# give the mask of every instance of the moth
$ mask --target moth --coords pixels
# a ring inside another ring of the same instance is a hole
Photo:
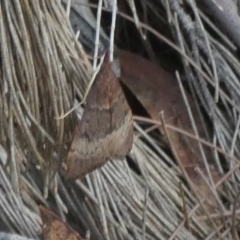
[[[75,132],[66,160],[68,178],[75,178],[82,177],[105,164],[109,159],[122,159],[128,154],[132,147],[133,141],[133,126],[132,113],[119,82],[112,69],[112,64],[110,61],[108,52],[106,53],[102,65],[90,90],[86,99],[86,103],[82,118]]]

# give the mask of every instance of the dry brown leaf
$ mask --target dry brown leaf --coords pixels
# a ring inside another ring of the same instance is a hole
[[[157,65],[135,54],[121,50],[119,54],[121,69],[121,80],[131,91],[153,119],[161,122],[160,116],[160,112],[164,111],[165,119],[167,123],[178,127],[190,133],[194,134],[192,129],[191,124],[178,84],[176,79],[169,73]],[[198,167],[205,173],[205,171],[197,141],[188,138],[174,131],[169,131],[169,135],[176,151],[191,180],[198,186],[202,196],[210,195],[209,194],[208,188],[201,177],[195,172],[195,168]],[[191,105],[192,112],[196,122],[199,131],[200,137],[204,137],[202,125],[199,120],[196,109]],[[215,181],[219,180],[219,175],[212,165],[213,176]],[[187,95],[190,105],[193,103],[191,96]],[[207,151],[207,156],[208,160],[211,160],[211,154]]]
[[[160,116],[160,112],[163,110],[166,122],[192,133],[191,125],[181,94],[177,81],[175,80],[173,76],[157,65],[137,55],[124,51],[120,51],[121,76],[121,80],[132,92],[144,107],[153,120],[161,121]],[[169,134],[180,157],[184,166],[191,166],[200,161],[199,160],[199,151],[196,143],[194,144],[185,143],[188,139],[183,138],[181,134],[171,131]]]
[[[42,221],[42,230],[43,240],[84,240],[78,233],[71,228],[68,224],[63,221],[56,215],[52,212],[45,208],[41,206],[40,205],[40,209]]]

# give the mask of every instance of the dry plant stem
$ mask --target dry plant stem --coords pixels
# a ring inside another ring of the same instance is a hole
[[[56,143],[55,142],[54,140],[46,131],[40,124],[37,120],[32,114],[29,108],[28,107],[23,95],[21,91],[20,92],[20,87],[17,81],[15,81],[15,82],[17,89],[19,97],[21,101],[21,103],[27,115],[32,122],[38,129],[43,136],[46,137],[47,140],[52,144]]]
[[[61,68],[59,64],[55,64],[57,65],[53,67],[53,74],[55,73],[55,75],[53,75],[54,81],[54,86],[56,83],[59,87],[56,92],[55,94],[58,101],[56,101],[56,113],[59,114],[59,113],[64,111],[64,104],[63,99],[68,97],[64,94],[64,82],[58,79],[61,79],[61,75],[60,74],[62,69]],[[56,124],[58,127],[58,135],[57,133],[58,145],[63,144],[64,134],[64,121],[60,122],[61,121],[57,121]],[[54,43],[54,33],[51,32],[50,37],[51,35],[51,45],[53,45],[52,52],[53,56],[55,56],[59,55],[57,53],[56,47]],[[56,58],[53,57],[53,58],[55,62],[60,61],[57,56]]]
[[[108,178],[108,180],[114,188],[116,192],[116,195],[111,195],[113,196],[116,203],[122,214],[124,219],[126,222],[128,226],[127,228],[132,230],[134,235],[135,239],[140,239],[138,234],[136,230],[128,213],[125,208],[122,204],[123,203],[121,202],[125,200],[117,186],[116,186],[114,182],[119,182],[119,180],[113,181],[114,180],[114,176],[109,175]],[[116,199],[116,197],[117,195],[124,199],[121,200],[120,202],[120,199]],[[113,174],[113,171],[112,171],[109,173]],[[130,192],[130,191],[131,190],[127,191]]]
[[[171,236],[168,240],[174,240],[181,228],[185,225],[186,221],[185,217],[175,230]],[[189,220],[198,209],[200,206],[199,202],[189,213],[188,216],[188,218]],[[206,199],[203,199],[199,200],[203,202]],[[203,216],[206,217],[206,220],[210,219],[207,217],[209,216]]]
[[[174,240],[178,233],[181,229],[182,228],[183,228],[186,223],[187,220],[191,218],[192,215],[196,212],[200,205],[198,203],[189,213],[186,219],[185,217],[175,230],[170,237],[170,238],[167,239],[170,240]]]
[[[110,219],[114,218],[112,216],[113,214],[111,210],[110,210],[111,208],[108,200],[108,196],[106,192],[104,190],[104,182],[105,182],[104,178],[100,175],[99,175],[101,179],[102,191],[103,192],[105,193],[102,195],[104,208],[105,208],[106,219]],[[113,221],[109,221],[112,223],[108,224],[109,233],[111,233],[111,235],[116,237],[116,230],[115,232]]]
[[[182,85],[182,83],[180,79],[179,73],[177,71],[176,74],[177,79],[181,92],[181,93],[183,97],[184,102],[187,109],[188,115],[190,119],[192,127],[194,131],[196,137],[199,138],[199,136],[197,128],[191,111],[189,103]],[[212,186],[214,186],[214,181],[213,183],[212,175],[210,170],[209,165],[207,161],[206,156],[204,152],[203,148],[200,142],[198,142],[199,147],[204,164],[205,167]]]
[[[134,126],[141,134],[151,145],[159,154],[160,156],[164,158],[166,162],[178,172],[178,168],[174,165],[176,164],[172,164],[172,161],[162,150],[149,136],[149,135],[146,134],[145,131],[141,131],[140,127],[138,127],[137,123],[134,123]],[[142,117],[137,117],[140,119],[144,121],[145,121],[145,118],[142,119]],[[149,120],[150,123],[152,120],[147,119],[146,117],[146,122],[148,122],[148,120]],[[161,126],[161,123],[160,124]]]
[[[23,15],[22,8],[19,3],[20,2],[15,2],[14,7],[16,7],[17,17],[20,25],[22,36],[20,36],[26,40],[23,43],[23,49],[25,50],[26,56],[26,66],[28,66],[29,71],[25,71],[30,75],[25,79],[28,81],[28,85],[32,85],[33,90],[29,93],[31,101],[30,102],[30,108],[33,112],[37,119],[39,119],[39,111],[37,111],[38,105],[39,107],[38,95],[37,86],[36,81],[37,81],[34,70],[33,56],[31,54],[31,49],[30,45],[29,36],[27,32],[27,27],[24,20]],[[11,18],[9,14],[8,21],[11,22]],[[31,105],[32,102],[32,107]]]
[[[218,170],[223,176],[224,172],[222,166],[220,162],[219,155],[218,156],[218,151],[216,150],[217,146],[217,137],[215,133],[213,136],[213,144],[214,148],[211,149],[213,149],[214,159]]]
[[[71,4],[71,0],[68,0],[67,4],[66,13],[67,17],[69,18],[70,14]]]
[[[240,115],[238,115],[238,118],[235,131],[233,136],[232,141],[230,153],[233,157],[234,154],[234,148],[235,150],[238,135],[240,126]]]
[[[58,210],[59,214],[64,221],[66,221],[65,214],[69,213],[68,212],[68,210],[60,197],[59,194],[55,193],[54,194],[54,198],[57,206],[56,206]]]
[[[154,52],[152,48],[151,44],[147,38],[147,34],[145,30],[140,27],[138,28],[143,40],[148,44],[146,44],[147,52],[148,50],[151,54],[150,55],[154,56]],[[143,10],[143,22],[147,23],[148,21],[148,13],[147,2],[143,1],[141,1],[141,5]],[[138,24],[139,26],[139,23]]]
[[[50,177],[50,174],[46,174],[45,178],[44,176],[43,192],[44,199],[47,199],[48,197],[50,180],[49,181]]]
[[[225,213],[216,213],[210,214],[210,217],[213,218],[217,219],[226,218],[232,218],[233,214],[233,213],[232,209],[231,211],[225,211]],[[205,216],[200,216],[196,218],[198,219],[196,220],[201,221],[205,221],[209,219]],[[240,215],[240,209],[239,209],[235,211],[235,215]]]
[[[30,215],[29,211],[27,215],[23,215],[25,209],[24,208],[21,198],[17,197],[3,169],[0,166],[0,177],[2,185],[0,197],[0,201],[1,211],[4,216],[6,216],[6,219],[9,219],[9,224],[16,223],[20,226],[20,233],[26,233],[30,236],[35,236],[37,240],[37,234],[32,230],[37,228],[33,225],[36,223],[35,219],[33,220]],[[12,206],[14,206],[14,210],[13,208]],[[5,194],[8,193],[10,194]]]
[[[227,59],[226,60],[230,62],[234,70],[236,70],[236,72],[239,72],[239,67],[240,65],[236,58],[234,58],[234,57],[228,49],[218,42],[212,39],[212,43],[213,41],[215,45],[218,50],[220,50],[221,53],[225,55],[223,56]]]
[[[95,194],[94,190],[93,183],[91,180],[90,175],[92,174],[88,174],[86,177],[87,182],[86,186],[87,185],[89,189],[92,194]]]
[[[96,28],[95,45],[94,53],[93,70],[95,70],[97,66],[98,49],[99,47],[100,28],[101,19],[102,9],[102,0],[99,0],[98,4],[97,17],[96,24]]]
[[[233,127],[231,127],[227,129],[225,126],[230,125],[229,123],[225,121],[224,125],[220,124],[222,123],[219,124],[219,119],[218,119],[217,120],[215,115],[214,124],[216,129],[215,130],[216,133],[221,146],[223,149],[227,149],[228,152],[230,148],[229,143],[231,140],[226,144],[226,139],[223,139],[227,136],[225,134],[227,134],[230,130]],[[229,107],[223,98],[222,100],[227,111],[231,119],[232,117],[232,112],[236,112],[235,109],[230,109],[230,105]],[[217,118],[221,118],[220,119],[220,121],[228,120],[227,119],[226,117],[224,120],[224,117],[218,108],[216,106],[217,114],[218,114]],[[224,60],[219,61],[219,55],[216,56],[216,52],[215,55],[216,59],[218,59],[218,65],[222,70],[222,62],[224,62]],[[239,87],[238,88],[234,88],[228,90],[231,92],[232,91],[238,91]],[[239,99],[239,95],[237,92],[238,95],[234,95],[237,97],[232,96],[232,99]],[[226,75],[230,75],[226,72],[227,73],[221,76],[224,80]],[[227,86],[232,83],[234,81],[229,81],[229,82],[227,85]],[[201,49],[201,50],[205,52],[202,48],[201,45],[199,45]],[[228,79],[227,77],[225,81]],[[224,133],[225,136],[223,136]],[[237,71],[238,73],[238,70]]]
[[[147,128],[148,129],[146,129],[143,131],[147,134],[155,130],[158,130],[158,125],[156,124],[152,126]],[[136,133],[135,138],[136,140],[141,137],[142,137],[142,134],[140,133]]]
[[[116,22],[117,8],[117,0],[112,0],[112,17],[111,26],[110,41],[110,60],[112,63],[113,59],[114,43],[115,29]]]
[[[121,212],[121,208],[119,209],[119,205],[120,200],[115,198],[118,198],[114,195],[116,194],[111,193],[108,187],[105,186],[105,188],[110,198],[115,213],[118,218],[119,221],[122,229],[122,233],[123,231],[124,235],[127,235],[127,226],[126,226],[121,214],[120,214],[119,210],[120,210]],[[111,179],[111,178],[106,171],[105,172],[103,168],[104,175],[106,176],[106,179]]]
[[[2,56],[3,62],[3,71],[3,79],[4,81],[9,83],[10,90],[11,90],[14,104],[16,108],[16,109],[13,110],[17,117],[17,120],[22,127],[27,137],[27,139],[33,151],[37,157],[37,160],[43,165],[44,161],[42,157],[38,151],[36,147],[35,141],[31,133],[30,132],[25,120],[24,115],[19,104],[18,98],[17,98],[13,82],[12,83],[13,78],[12,69],[7,68],[6,66],[12,66],[11,62],[13,61],[9,55],[9,54],[6,49],[12,49],[8,47],[7,46],[7,41],[6,36],[5,34],[6,30],[1,32],[2,39],[2,52],[3,58]],[[4,25],[2,25],[1,28],[2,30],[4,29]],[[6,79],[7,76],[12,76],[10,77]]]
[[[182,198],[183,209],[185,220],[185,224],[186,228],[190,231],[189,216],[187,210],[187,206],[184,192],[181,181],[179,184],[180,192],[180,194]]]
[[[172,18],[173,18],[170,10],[169,1],[167,0],[165,0],[165,6],[167,14],[168,18],[167,16],[168,22],[170,24],[172,24]]]
[[[214,197],[216,200],[221,209],[221,214],[223,214],[227,211],[226,210],[224,206],[219,198],[219,196],[214,188],[209,182],[204,175],[204,174],[199,167],[196,167],[195,171],[199,174],[206,184]]]
[[[148,180],[149,183],[149,187],[150,185],[152,189],[155,189],[156,192],[159,191],[157,190],[162,191],[161,184],[161,180],[159,180],[159,190],[158,187],[158,185],[151,185],[152,184],[150,180]],[[174,186],[172,186],[172,181],[169,185],[169,181],[168,183],[164,183],[168,185],[168,190],[173,189],[177,191],[177,188]],[[157,198],[157,195],[156,197],[156,203],[159,199],[158,209],[162,209],[162,210],[166,207],[162,206],[161,205],[161,199]],[[166,178],[165,176],[162,178],[167,179],[169,175],[170,179],[171,177],[174,178],[176,178],[171,175],[171,173],[169,174],[167,170],[166,172]],[[153,172],[149,172],[149,176],[159,176],[159,173]],[[152,209],[151,211],[151,205],[149,202],[149,212],[151,213]],[[172,230],[171,230],[169,234],[170,234],[174,231],[175,227],[175,224]],[[154,166],[154,169],[156,169],[160,166]],[[150,163],[148,159],[147,161],[149,162],[148,165],[148,167]],[[176,184],[178,181],[179,180],[176,180]],[[164,216],[164,211],[162,213]],[[163,174],[161,171],[160,174]],[[152,190],[151,191],[152,193],[150,194],[153,194]],[[174,199],[175,200],[176,200],[175,196]],[[162,163],[161,161],[159,164]],[[180,200],[179,204],[181,202]],[[136,129],[138,129],[137,127]],[[168,171],[168,168],[167,169]],[[170,202],[170,199],[169,200]]]
[[[193,135],[183,130],[168,124],[164,124],[167,129],[173,130],[180,133],[184,134],[184,135],[201,142],[203,144],[214,149],[220,153],[224,154],[225,155],[236,162],[236,164],[220,179],[214,186],[215,190],[217,188],[230,177],[233,173],[233,172],[237,170],[240,166],[239,160],[237,158],[233,157],[220,148],[200,138],[197,138]],[[150,123],[161,125],[162,125],[162,123],[157,121],[148,119],[143,117],[135,117],[137,116],[133,117],[137,120],[144,121]]]
[[[53,194],[58,206],[60,212],[63,219],[65,219],[64,214],[65,212],[67,215],[68,211],[68,210],[66,206],[61,198],[61,196],[59,194],[58,188],[59,176],[60,175],[56,174],[52,182]]]
[[[94,184],[95,190],[99,205],[100,210],[99,215],[100,213],[100,221],[103,228],[103,232],[104,236],[105,239],[110,240],[108,229],[106,218],[106,217],[102,200],[101,193],[103,190],[100,181],[101,181],[98,170],[96,170],[96,171],[91,174],[93,174]]]
[[[240,19],[238,14],[237,11],[236,1],[232,0],[228,1],[218,0],[215,4],[211,1],[205,0],[203,0],[204,6],[208,8],[212,17],[217,21],[219,26],[225,31],[226,31],[226,34],[230,36],[238,47],[240,47],[239,37],[240,31],[239,32]]]
[[[236,163],[238,164],[234,164],[236,165],[232,167],[219,181],[215,184],[215,188],[217,188],[219,186],[231,176],[234,172],[235,171],[240,167],[240,163]]]
[[[106,192],[104,191],[103,182],[105,181],[101,174],[98,174],[99,184],[101,192],[102,192],[102,196],[101,197],[103,202],[104,212],[106,213],[104,213],[106,217],[106,221],[105,225],[106,223],[107,234],[111,233],[112,236],[116,235],[115,231],[114,230],[113,225],[112,223],[108,224],[107,223],[107,218],[111,218],[111,213],[109,205],[109,202],[107,201]]]
[[[27,178],[21,177],[21,182],[23,190],[24,189],[32,195],[33,195],[34,199],[35,199],[42,205],[43,205],[47,206],[47,202],[45,198],[42,195],[40,191],[39,192],[36,186],[32,186],[26,179]]]
[[[211,232],[213,233],[209,234],[209,236],[204,239],[206,240],[210,240],[214,238],[212,237],[216,237],[216,233],[215,232]],[[219,227],[217,228],[219,232],[220,232],[222,228],[222,224],[221,226],[217,226]],[[222,238],[225,239],[227,238],[224,238],[223,234],[222,233]],[[218,239],[218,238],[217,237],[217,239]]]
[[[159,180],[159,187],[161,188],[157,189],[159,188],[155,185],[154,187],[154,185],[151,187],[157,191],[162,191],[161,184],[161,180]],[[169,174],[168,171],[168,166],[167,169],[166,174],[168,174],[164,177],[162,178],[167,179],[170,175],[170,177],[175,178],[175,175],[171,175],[171,171]],[[149,177],[150,175],[153,176],[159,176],[159,174],[163,174],[163,172],[158,173],[149,171]],[[161,200],[157,198],[156,197],[156,202],[160,201],[158,205],[157,203],[158,209],[162,209],[162,208],[164,209],[163,205],[162,207],[161,204]],[[169,184],[168,187],[168,189],[175,189],[176,187],[171,185],[173,184],[168,182],[167,184]],[[154,169],[157,169],[158,168],[157,164],[155,167],[154,165]],[[139,130],[141,129],[138,129],[137,125],[136,124],[136,129]],[[146,136],[145,136],[148,141],[149,141],[148,137]],[[163,162],[159,162],[160,165]],[[149,181],[151,180],[148,180],[149,184],[150,183]],[[177,187],[176,192],[178,189]],[[175,196],[174,201],[176,198]],[[149,165],[151,163],[147,164]],[[178,180],[175,181],[178,182]],[[151,206],[150,204],[149,207]],[[149,162],[149,160],[147,161]],[[187,190],[186,188],[185,190]],[[170,199],[169,200],[170,202]],[[150,212],[150,209],[149,210]],[[163,214],[164,216],[164,213]]]
[[[85,236],[85,240],[90,240],[91,235],[89,230],[87,230]]]
[[[211,222],[214,229],[214,230],[220,239],[222,239],[222,237],[220,233],[217,228],[216,224],[215,223],[209,216],[209,214],[206,208],[199,198],[195,189],[195,187],[193,184],[181,162],[171,140],[166,128],[165,125],[163,114],[163,113],[161,114],[162,124],[163,128],[170,145],[171,148],[173,152],[174,157],[175,157],[178,164],[182,171],[183,175],[185,178],[188,184],[202,208],[208,217],[209,221]]]
[[[58,120],[60,120],[65,118],[66,117],[75,110],[79,107],[84,103],[85,103],[86,99],[91,88],[93,83],[95,80],[96,76],[98,73],[102,65],[104,56],[101,59],[101,60],[95,71],[94,71],[91,79],[88,84],[84,95],[80,103],[79,103],[74,107],[67,112],[65,114],[55,118]]]
[[[193,0],[188,0],[188,1],[192,8],[198,24],[201,30],[204,37],[205,42],[207,47],[208,55],[209,55],[212,67],[214,79],[215,81],[215,101],[218,102],[219,96],[219,81],[217,73],[215,60],[214,60],[210,44],[208,39],[209,39],[206,32],[200,17],[198,11],[195,1],[193,3]]]
[[[0,19],[1,23],[1,33],[5,31],[5,35],[7,40],[7,45],[4,39],[4,34],[1,34],[2,59],[9,54],[3,65],[1,75],[4,75],[2,83],[7,87],[4,91],[10,96],[12,94],[14,101],[13,105],[4,105],[5,110],[13,107],[12,112],[10,117],[10,112],[0,110],[4,113],[1,117],[5,116],[15,124],[9,140],[13,139],[16,160],[21,164],[21,175],[29,175],[26,181],[31,186],[37,186],[40,181],[37,176],[33,175],[34,167],[25,168],[26,158],[23,159],[18,157],[17,151],[18,144],[25,155],[26,154],[25,147],[31,148],[31,144],[21,142],[28,136],[25,130],[22,126],[22,122],[26,122],[26,126],[33,138],[29,140],[33,145],[35,139],[41,140],[35,146],[43,144],[42,139],[44,139],[44,144],[51,146],[54,142],[52,136],[45,142],[46,139],[43,132],[38,130],[39,123],[46,123],[42,129],[47,128],[51,122],[52,116],[56,108],[45,104],[45,98],[41,98],[41,90],[45,90],[44,86],[48,78],[47,73],[51,72],[55,81],[49,88],[50,91],[54,91],[57,108],[62,111],[64,103],[70,103],[71,94],[69,94],[69,87],[65,87],[66,79],[64,79],[65,74],[69,77],[67,66],[72,73],[72,80],[77,78],[74,75],[79,66],[73,64],[66,58],[61,55],[61,60],[57,57],[56,48],[49,45],[55,45],[54,40],[57,36],[58,41],[64,44],[72,45],[69,41],[70,37],[66,34],[63,42],[59,29],[54,29],[56,24],[55,20],[57,19],[56,12],[52,11],[57,5],[55,2],[52,7],[50,2],[38,1],[33,5],[28,1],[21,0],[12,2],[7,1],[3,1],[1,5],[1,15]],[[35,227],[28,223],[25,228],[19,224],[20,214],[16,219],[16,215],[20,212],[21,215],[26,216],[33,213],[31,207],[24,206],[19,212],[17,204],[10,202],[8,206],[15,210],[13,213],[14,219],[11,216],[7,217],[6,222],[10,219],[9,229],[13,229],[13,224],[16,231],[20,231],[25,234],[30,231],[29,235],[34,236],[37,231],[39,231],[40,218],[38,222],[34,221]],[[61,139],[63,135],[63,130],[61,123],[57,123],[59,129],[53,133],[57,133],[57,139]],[[20,200],[25,197],[25,188],[20,190],[22,194]],[[27,35],[25,36],[22,29],[27,24]],[[13,192],[8,191],[4,197],[10,196]],[[61,69],[59,62],[60,60],[65,68]],[[34,161],[37,157],[31,153],[31,156]],[[52,134],[49,130],[42,130],[48,132],[49,136]],[[51,50],[49,56],[46,56],[49,49]],[[34,200],[30,197],[31,202],[38,198],[34,196]],[[28,221],[32,221],[32,216],[29,216]],[[53,71],[45,71],[49,67]],[[16,137],[22,135],[20,141]],[[82,74],[79,74],[77,79],[78,81]],[[64,23],[63,18],[63,14],[60,20]],[[26,91],[30,91],[26,98]],[[67,30],[64,26],[61,31]],[[6,76],[9,70],[11,75]],[[47,23],[50,27],[43,26]],[[8,128],[12,126],[4,124]],[[7,49],[5,54],[3,48]],[[8,78],[13,82],[9,83]],[[55,19],[51,19],[54,14]],[[53,85],[54,90],[50,90]],[[36,216],[38,212],[33,212]],[[45,78],[42,78],[41,72]],[[52,141],[50,145],[48,140]],[[27,174],[25,170],[30,171]],[[40,108],[42,112],[40,116]],[[5,11],[2,15],[2,10]],[[33,48],[26,47],[27,45]],[[47,58],[51,59],[48,62]],[[39,196],[42,193],[38,192]],[[34,52],[32,48],[37,51]],[[14,61],[10,62],[9,59]],[[51,100],[48,101],[52,104]],[[51,31],[50,35],[48,31]]]
[[[106,181],[103,182],[104,188],[106,191],[110,200],[110,202],[113,208],[114,214],[116,214],[116,218],[117,218],[121,226],[121,227],[125,233],[126,235],[127,233],[127,229],[125,225],[121,215],[118,209],[112,196],[112,194],[115,192],[111,193],[111,192]]]
[[[136,209],[140,209],[138,210],[142,209],[142,202],[140,202],[143,196],[143,193],[138,192],[137,194],[132,193],[131,196],[129,196],[127,200],[126,198],[126,204],[129,205],[128,201],[132,200],[136,203],[134,204],[138,204],[133,208],[129,206],[130,207],[132,212],[136,212]],[[138,215],[138,219],[142,222],[142,216],[140,215]],[[129,188],[128,192],[132,192],[131,188]],[[126,181],[125,185],[128,186],[128,184]],[[131,199],[129,199],[129,197],[131,197]],[[136,239],[138,239],[137,237]]]
[[[36,116],[36,118],[32,116],[30,109],[28,108],[23,96],[22,93],[21,89],[20,89],[18,81],[14,81],[14,82],[16,85],[18,93],[20,96],[20,100],[21,98],[24,107],[28,116],[39,129],[42,134],[48,138],[51,143],[53,143],[53,141],[52,139],[40,125],[38,122],[38,116]],[[19,41],[16,37],[13,37],[14,41],[17,47],[17,48],[21,49],[21,47]],[[12,27],[12,33],[14,36],[14,28]],[[10,26],[12,26],[11,23],[12,24],[10,19],[9,17]],[[25,70],[27,67],[28,66],[25,66]],[[13,73],[15,76],[14,72],[14,68],[13,71]],[[17,80],[16,76],[14,79]],[[38,104],[37,102],[36,104]]]
[[[240,192],[238,192],[236,196],[233,204],[232,217],[232,228],[231,226],[233,238],[235,240],[239,240],[238,233],[237,229],[236,228],[237,223],[236,220],[236,212],[237,204],[239,200],[240,194]]]
[[[209,147],[224,155],[225,155],[236,162],[236,163],[239,162],[239,159],[235,158],[237,157],[232,156],[219,147],[218,147],[211,143],[199,137],[197,137],[194,135],[184,130],[169,124],[165,123],[165,127],[169,130],[175,131],[188,137],[192,139],[200,142],[204,145]],[[138,116],[134,116],[134,119],[137,120],[141,121],[158,125],[162,126],[162,123],[158,121],[143,117]],[[231,172],[237,169],[240,165],[240,163],[234,166],[234,170],[230,170]],[[231,174],[229,173],[227,173],[226,178]],[[224,181],[223,179],[222,181]]]
[[[230,151],[230,155],[234,156],[234,151],[236,148],[236,144],[239,131],[240,125],[240,115],[238,115],[238,118],[235,131],[233,137]],[[231,179],[234,184],[233,183],[233,188],[235,184],[236,186],[237,184],[235,178],[234,174],[233,176],[232,174]],[[233,166],[233,162],[231,160],[230,164],[230,168],[234,167]],[[237,191],[237,187],[235,186],[235,191]]]
[[[94,195],[93,192],[86,188],[86,187],[80,180],[76,180],[76,183],[77,185],[90,200],[96,205],[98,204],[98,200],[97,199]]]
[[[139,24],[139,18],[137,13],[135,4],[134,0],[127,0],[127,1],[132,12],[132,13],[136,27],[139,31],[141,35],[144,40],[146,39],[146,37],[143,32],[141,26]]]
[[[103,179],[103,183],[104,187],[106,190],[106,198],[107,196],[106,202],[109,199],[111,199],[109,203],[110,206],[108,207],[110,208],[107,216],[109,219],[111,215],[111,218],[116,220],[116,216],[118,216],[119,221],[112,221],[112,229],[114,225],[114,224],[118,223],[117,224],[120,229],[121,227],[121,236],[120,234],[121,239],[125,239],[128,234],[126,227],[122,218],[123,217],[120,217],[119,211],[114,201],[113,202],[112,194],[113,194],[109,188],[109,187],[105,179]],[[120,226],[119,224],[120,222]]]
[[[19,176],[18,164],[17,164],[15,156],[15,151],[14,136],[13,117],[13,100],[11,95],[10,94],[9,105],[9,116],[10,114],[9,121],[9,130],[10,148],[10,171],[11,183],[13,187],[13,189],[18,197],[20,196]]]
[[[116,222],[112,215],[110,216],[108,216],[108,218],[111,224],[111,226],[118,230],[118,237],[119,235],[120,239],[121,240],[127,239],[129,240],[133,240],[133,238],[129,236],[128,232],[125,232],[118,223],[119,222]],[[115,238],[115,239],[119,239],[119,238]]]
[[[218,36],[227,44],[229,48],[231,48],[232,51],[236,51],[237,49],[235,45],[221,32],[219,28],[217,28],[207,16],[199,9],[198,8],[199,14],[201,17]],[[209,35],[208,37],[210,37]]]
[[[147,209],[149,194],[149,188],[147,185],[145,191],[144,204],[142,222],[142,240],[146,240],[146,223],[147,213]]]
[[[214,183],[210,169],[205,155],[201,144],[199,144],[199,146],[202,156],[205,167],[207,171],[208,176],[210,180],[210,187],[208,181],[206,182],[213,194],[217,201],[220,205],[222,207],[222,211],[226,211],[225,210],[222,204],[221,205],[221,200],[220,200],[215,188],[214,187],[215,184]],[[184,99],[184,102],[187,108],[188,114],[190,118],[193,129],[194,129],[195,135],[199,138],[198,132],[192,115],[188,101],[186,97],[185,92],[182,85],[179,74],[178,75],[178,71],[176,74],[177,78],[180,88],[182,95]],[[201,174],[202,176],[203,178],[203,174]]]
[[[137,193],[138,195],[137,187],[136,187],[134,179],[132,175],[132,171],[130,170],[129,166],[126,161],[125,159],[123,162],[123,169],[124,167],[127,171],[130,183],[131,183],[134,193],[135,191],[136,196],[138,196]]]
[[[193,79],[189,78],[193,76],[188,76],[189,80],[189,85],[192,85],[192,88],[195,89],[196,93],[198,96],[202,105],[205,109],[212,116],[213,120],[216,114],[216,107],[215,103],[212,99],[211,95],[207,87],[207,85],[203,78],[201,74],[197,71],[196,74],[196,78],[197,76],[199,84]],[[194,27],[194,23],[186,16],[187,17],[181,17],[181,10],[178,11],[180,11],[179,16],[180,14],[179,19],[183,25],[189,24],[189,26],[185,27],[189,32],[190,48],[189,46],[186,50],[189,54],[193,55],[193,58],[196,64],[201,68],[202,68],[201,63],[200,51],[198,42],[197,42],[195,34],[197,34],[197,33]],[[178,38],[180,39],[184,39],[183,34],[182,36],[181,31],[179,28],[178,34]],[[177,2],[173,2],[176,4],[171,4],[175,6],[174,10],[177,11],[176,8],[179,7],[176,3]],[[178,20],[177,13],[175,13],[175,18],[176,24]],[[182,43],[181,47],[182,51],[186,52]],[[185,69],[188,69],[188,64],[185,64]],[[200,151],[202,155],[203,159],[204,157],[202,153],[201,147],[200,146]],[[175,25],[179,27],[179,23]],[[192,54],[190,53],[192,50]],[[206,54],[208,55],[207,51]]]
[[[55,69],[53,68],[47,68],[47,72],[48,80],[50,81],[47,81],[49,92],[50,90],[50,95],[53,106],[53,110],[55,117],[57,114],[57,116],[59,115],[58,111],[58,107],[57,100],[54,96],[58,95],[55,90],[55,81],[54,77]],[[44,28],[44,33],[49,33],[47,34],[43,34],[43,43],[45,46],[49,46],[49,45],[53,46],[53,49],[51,50],[46,52],[46,56],[45,58],[48,66],[51,66],[51,56],[49,55],[53,54],[54,49],[54,45],[53,43],[54,41],[52,37],[50,26],[47,24],[46,23],[46,28]],[[45,2],[41,2],[43,3],[43,9],[46,13],[47,11],[47,7],[45,4]],[[58,122],[57,123],[58,125]]]
[[[90,212],[95,210],[95,206],[90,205],[86,200],[85,202],[79,201],[79,197],[76,191],[78,189],[74,189],[75,188],[71,187],[71,191],[72,191],[71,195],[69,195],[69,192],[65,190],[65,194],[68,199],[72,202],[72,210],[74,210],[74,212],[81,211],[83,215],[79,216],[80,221],[88,222],[91,224],[88,226],[85,225],[87,229],[89,229],[93,232],[96,237],[96,239],[103,239],[102,236],[102,231],[99,231],[96,222]],[[97,213],[97,217],[98,219],[98,215]],[[66,187],[69,188],[69,187],[70,186]],[[92,233],[91,234],[92,236]]]

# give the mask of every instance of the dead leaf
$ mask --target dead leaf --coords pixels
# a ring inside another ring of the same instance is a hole
[[[84,240],[78,233],[71,228],[68,224],[61,220],[61,218],[56,215],[52,212],[45,208],[41,206],[40,205],[40,209],[42,221],[42,230],[43,240]]]
[[[153,120],[160,121],[160,112],[164,111],[165,119],[167,123],[178,127],[190,133],[194,134],[192,129],[191,124],[178,84],[176,79],[169,73],[156,64],[135,54],[120,50],[119,54],[121,70],[121,80],[130,90],[147,111]],[[182,164],[185,168],[190,178],[195,185],[199,187],[199,191],[203,197],[210,194],[207,186],[202,178],[195,172],[195,168],[199,167],[205,174],[205,170],[197,141],[188,138],[174,131],[169,131],[170,138],[177,152]],[[191,96],[187,95],[198,129],[200,137],[204,138],[204,133],[202,125],[198,119],[198,114],[195,107],[193,106]],[[212,164],[211,164],[214,180],[217,181],[220,176]],[[206,155],[209,160],[211,160],[211,153],[207,151]]]
[[[177,126],[191,133],[193,132],[192,130],[190,121],[184,104],[178,84],[173,76],[157,65],[137,55],[124,51],[120,51],[121,80],[132,92],[150,115],[153,120],[161,121],[160,116],[160,112],[163,111],[167,123]],[[179,155],[182,160],[183,165],[187,166],[195,163],[199,161],[199,151],[196,142],[189,144],[189,139],[185,138],[181,134],[171,131],[169,134]],[[193,112],[194,116],[197,113]],[[190,96],[188,96],[189,100]]]

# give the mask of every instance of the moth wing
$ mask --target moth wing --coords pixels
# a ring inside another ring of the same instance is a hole
[[[108,154],[109,156],[108,150],[103,147],[109,144],[103,142],[107,140],[102,139],[92,140],[94,141],[89,141],[86,137],[82,136],[78,137],[76,134],[70,148],[69,155],[68,153],[67,160],[68,176],[72,178],[82,177],[88,173],[103,165],[106,161]],[[78,138],[76,141],[75,137]]]
[[[68,175],[72,178],[81,177],[101,166],[110,158],[111,152],[111,145],[108,132],[110,131],[109,126],[111,114],[108,110],[99,110],[96,106],[92,107],[86,105],[82,118],[78,127],[71,145],[69,153],[67,157],[67,161]]]

